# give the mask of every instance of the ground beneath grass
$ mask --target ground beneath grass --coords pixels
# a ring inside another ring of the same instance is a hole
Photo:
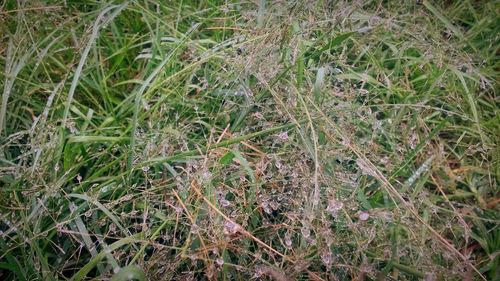
[[[6,1],[0,3],[0,243],[0,280],[460,280],[500,280],[500,166],[499,67],[500,1],[188,1]]]

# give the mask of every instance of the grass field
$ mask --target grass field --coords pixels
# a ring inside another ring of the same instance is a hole
[[[500,126],[499,67],[500,1],[451,1],[264,1],[161,0],[109,1],[24,1],[0,0],[0,280],[464,280],[500,280]]]

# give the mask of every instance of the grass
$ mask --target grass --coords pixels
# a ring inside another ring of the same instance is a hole
[[[104,280],[246,280],[496,280],[500,279],[499,150],[500,123],[498,89],[499,1],[360,1],[282,1],[129,1],[118,4],[104,1],[7,1],[0,3],[0,72],[2,93],[0,119],[0,280]]]

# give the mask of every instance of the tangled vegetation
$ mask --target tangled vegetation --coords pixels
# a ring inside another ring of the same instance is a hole
[[[0,279],[5,280],[381,280],[500,280],[499,158],[500,124],[498,88],[500,18],[498,1],[301,1],[132,0],[128,1],[5,1],[0,4],[0,86],[2,96],[0,112]]]

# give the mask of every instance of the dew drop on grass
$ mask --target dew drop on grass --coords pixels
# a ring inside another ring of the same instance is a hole
[[[238,224],[234,223],[230,221],[226,221],[224,224],[223,233],[226,235],[232,235],[236,234],[239,230],[239,228]]]
[[[92,210],[90,209],[84,213],[85,217],[87,217],[87,218],[91,216],[92,214]]]
[[[202,176],[203,180],[207,181],[212,177],[212,173],[207,170],[203,172]]]
[[[321,258],[323,262],[326,266],[330,266],[333,260],[333,258],[331,252],[326,252],[321,255]]]
[[[173,207],[174,209],[177,214],[179,215],[183,213],[183,209],[182,207],[174,206]]]
[[[339,211],[343,208],[344,204],[340,201],[333,199],[328,201],[330,202],[329,203],[326,210],[332,217],[336,217],[338,212]]]
[[[286,131],[284,132],[283,132],[279,134],[278,133],[278,138],[282,141],[287,141],[289,139],[288,132]]]
[[[225,208],[229,207],[231,205],[230,201],[229,201],[225,199],[221,199],[220,201],[220,205]]]
[[[304,238],[306,238],[306,239],[310,237],[310,230],[308,226],[304,225],[303,227],[302,225],[301,232]]]
[[[279,203],[273,200],[273,201],[270,202],[270,207],[271,205],[272,210],[276,210],[274,211],[278,210],[279,206]]]
[[[190,232],[193,234],[198,234],[200,229],[200,227],[198,225],[194,224],[191,226],[191,228]]]
[[[359,219],[362,221],[364,221],[368,220],[370,216],[369,217],[369,213],[365,212],[361,212],[359,215]]]
[[[433,281],[437,279],[435,278],[433,273],[426,273],[423,280],[426,281]]]
[[[259,267],[257,268],[256,268],[253,277],[252,275],[252,279],[257,279],[261,278],[261,277],[263,274],[263,272],[261,268]]]
[[[271,214],[272,212],[269,206],[269,202],[266,200],[264,200],[261,204],[261,206],[263,209],[267,214]]]
[[[293,242],[292,244],[291,234],[287,232],[285,235],[285,244],[287,248],[291,249],[292,247]]]

